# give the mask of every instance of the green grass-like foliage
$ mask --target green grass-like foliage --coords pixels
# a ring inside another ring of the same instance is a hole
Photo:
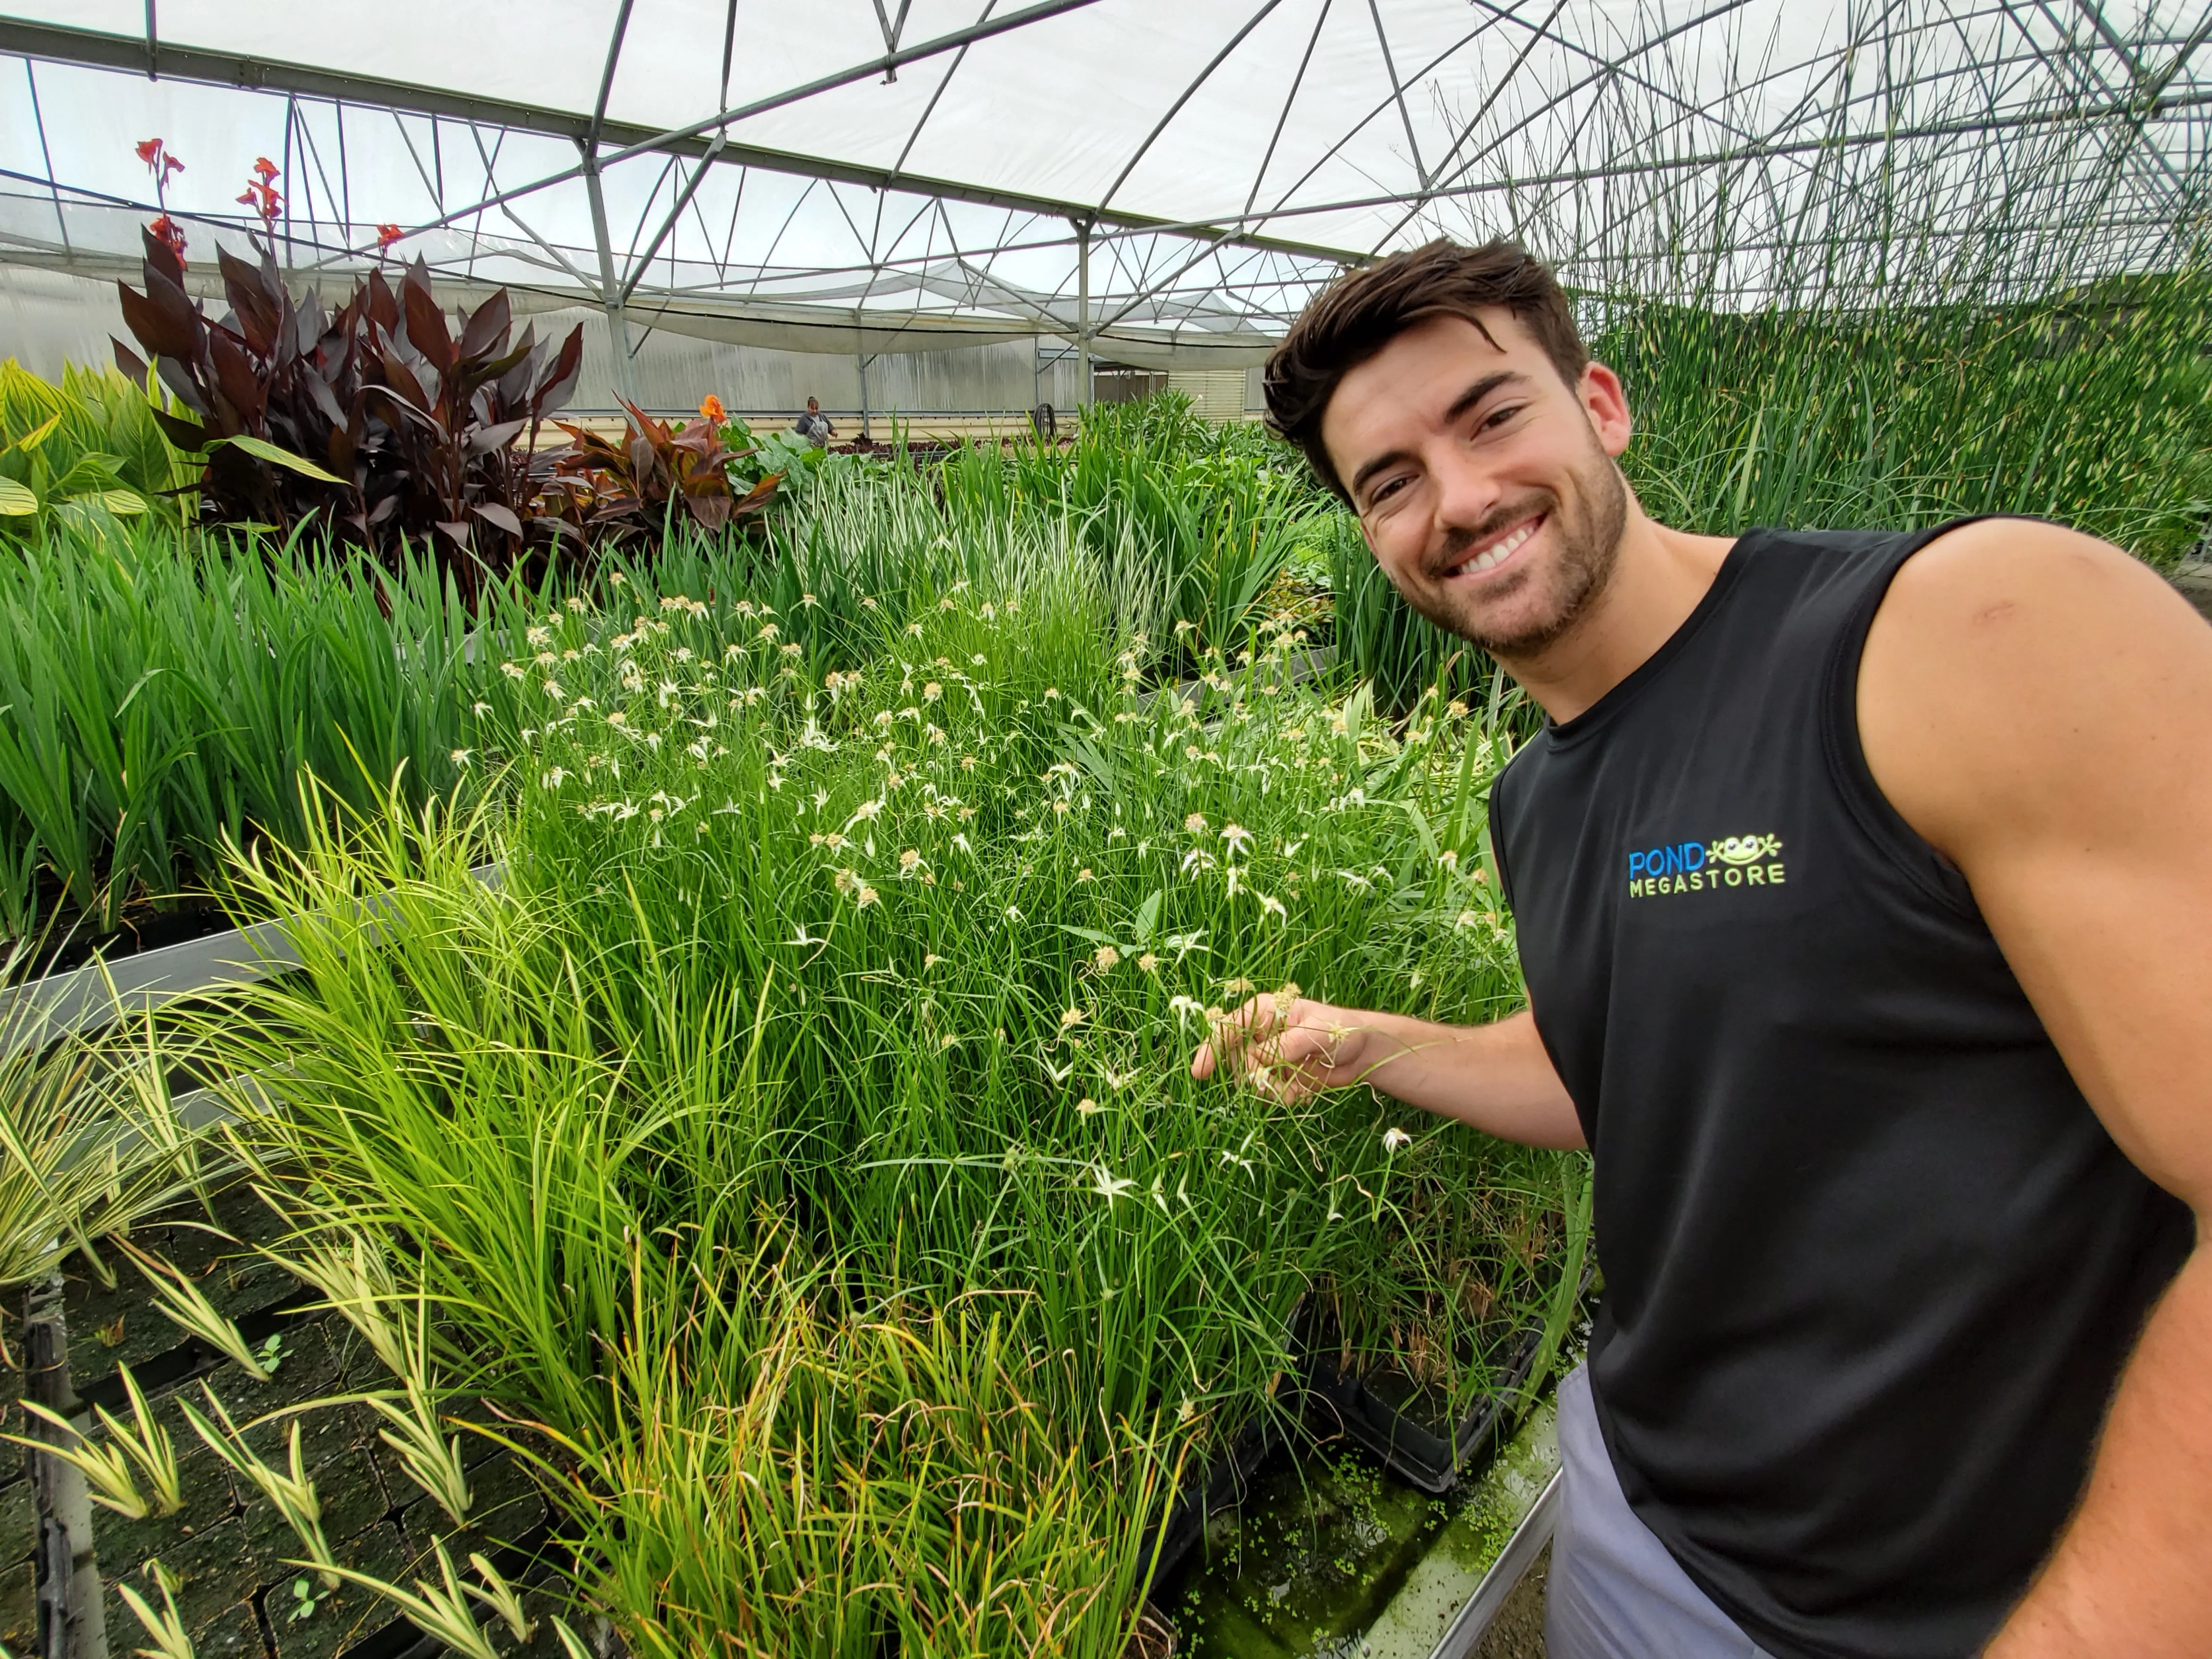
[[[162,900],[218,877],[226,849],[269,836],[296,846],[304,831],[303,776],[317,777],[339,800],[365,807],[399,774],[411,801],[453,787],[472,742],[473,704],[505,696],[499,677],[469,662],[468,633],[492,616],[489,604],[471,606],[421,564],[391,575],[363,565],[345,568],[253,542],[188,541],[141,520],[103,525],[53,523],[0,562],[0,925],[19,935],[66,911],[94,933],[113,929],[133,899]]]
[[[1419,1121],[1360,1090],[1291,1107],[1187,1074],[1208,1012],[1295,980],[1320,996],[1467,1018],[1515,1006],[1518,982],[1483,842],[1485,797],[1503,749],[1434,696],[1404,726],[1378,720],[1369,699],[1287,684],[1288,633],[1238,667],[1213,658],[1195,702],[1140,691],[1158,643],[1119,623],[1095,554],[1024,534],[953,555],[893,477],[846,506],[887,550],[912,529],[902,580],[829,626],[804,604],[783,613],[729,580],[693,596],[641,575],[540,615],[506,678],[526,698],[506,740],[511,806],[389,808],[267,855],[240,875],[261,909],[292,915],[305,976],[231,992],[196,1024],[198,1066],[272,1079],[283,1111],[234,1090],[269,1178],[289,1186],[305,1229],[391,1255],[388,1279],[434,1313],[435,1374],[513,1417],[561,1497],[585,1595],[641,1653],[1120,1653],[1129,1638],[1163,1497],[1279,1395],[1301,1298],[1318,1297],[1347,1345],[1463,1400],[1493,1384],[1504,1334],[1549,1306],[1583,1165]],[[362,949],[361,902],[375,896],[378,948]],[[469,873],[493,854],[505,865],[496,889]],[[851,667],[811,667],[812,649],[851,653]]]

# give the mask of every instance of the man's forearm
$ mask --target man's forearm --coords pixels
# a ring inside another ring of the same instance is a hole
[[[1389,1013],[1361,1014],[1359,1063],[1361,1079],[1395,1098],[1439,1115],[1453,1117],[1498,1137],[1540,1146],[1582,1149],[1585,1140],[1572,1104],[1535,1030],[1533,1017],[1526,1012],[1492,1024],[1471,1027],[1444,1025]]]
[[[1987,1659],[2197,1659],[2212,1652],[2212,1254],[2202,1242],[2155,1310],[2116,1395],[2081,1506],[2027,1596],[1987,1651]]]

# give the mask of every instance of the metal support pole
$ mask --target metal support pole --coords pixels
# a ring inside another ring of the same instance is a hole
[[[1079,244],[1078,387],[1077,402],[1078,410],[1087,410],[1092,400],[1092,376],[1091,351],[1090,271],[1091,223],[1080,221],[1077,225]]]
[[[869,356],[864,351],[856,351],[856,364],[858,368],[860,410],[860,437],[864,440],[872,440],[867,375]]]
[[[39,1531],[34,1577],[39,1659],[106,1659],[101,1583],[93,1540],[92,1507],[84,1475],[73,1466],[35,1449],[27,1457],[33,1482]],[[26,1395],[65,1418],[76,1418],[84,1409],[76,1395],[70,1377],[61,1275],[58,1271],[29,1292],[24,1330]],[[68,1443],[75,1431],[33,1422],[29,1438],[46,1444]]]
[[[584,171],[591,218],[599,264],[601,295],[609,325],[610,341],[615,361],[615,389],[629,404],[637,404],[634,363],[630,347],[623,294],[616,276],[596,152],[584,149]]]

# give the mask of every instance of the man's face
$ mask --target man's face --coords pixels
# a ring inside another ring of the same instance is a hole
[[[1481,313],[1492,338],[1463,318],[1433,319],[1408,330],[1343,378],[1323,414],[1322,442],[1352,495],[1368,544],[1388,576],[1416,609],[1442,627],[1504,659],[1531,657],[1565,635],[1599,598],[1612,571],[1627,515],[1627,489],[1612,459],[1626,447],[1631,425],[1617,379],[1595,364],[1571,387],[1516,319],[1502,308]]]

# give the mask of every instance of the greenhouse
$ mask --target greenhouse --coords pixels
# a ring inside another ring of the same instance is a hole
[[[3,0],[0,43],[0,1652],[58,1659],[1042,1656],[1527,1659],[1644,1650],[1837,1656],[1979,1651],[2058,1534],[2116,1381],[2212,1146],[2164,1122],[2123,1059],[2201,1014],[2098,1024],[2099,942],[2014,894],[2006,849],[2043,817],[1974,757],[2044,755],[2145,869],[2212,823],[2212,761],[2155,719],[2083,758],[2063,735],[2135,692],[2191,716],[2211,675],[2212,412],[2212,0],[396,0],[357,12],[245,0]],[[2078,1371],[1957,1407],[2063,1443],[2060,1486],[1937,1471],[1776,1521],[1754,1448],[1876,1465],[1899,1396],[1932,1401],[2043,1319]],[[1596,1523],[1576,1459],[1735,1646],[1572,1633]],[[1774,1129],[1897,1059],[1888,1148]],[[2002,1090],[2034,1101],[2048,1143],[1947,1141]],[[2014,666],[1981,625],[2043,595],[2065,617]],[[2021,890],[2099,894],[2124,937],[2130,887],[2051,858]],[[2033,1558],[1957,1566],[2000,1510],[2042,1528]],[[2196,1010],[2195,947],[2134,949]],[[1706,1411],[1729,1431],[1695,1476],[1668,1460]],[[2193,1261],[2143,1339],[2206,1307]],[[1929,1612],[1934,1562],[1984,1600]],[[1717,1200],[1733,1133],[1764,1161]],[[1941,571],[1975,627],[1942,644]],[[2163,885],[2158,926],[2208,921]]]

